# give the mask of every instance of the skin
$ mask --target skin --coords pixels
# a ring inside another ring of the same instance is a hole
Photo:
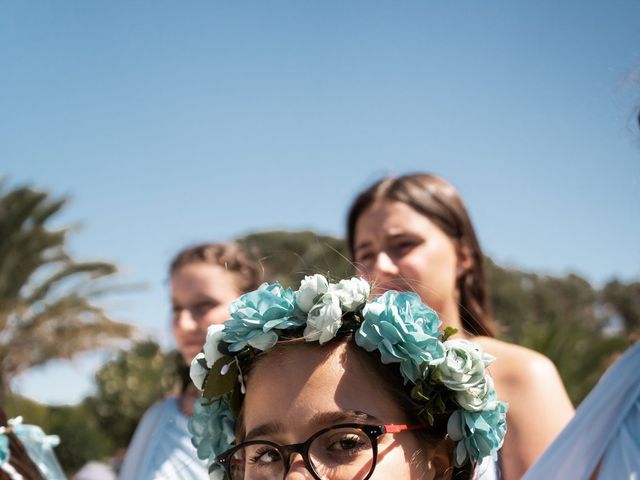
[[[425,216],[403,203],[395,201],[380,201],[370,206],[358,219],[355,230],[355,260],[359,275],[376,284],[378,293],[391,289],[417,292],[422,300],[438,312],[444,324],[458,329],[457,337],[465,337],[475,342],[497,359],[489,369],[494,380],[498,397],[509,404],[507,418],[508,430],[502,450],[503,477],[508,480],[520,478],[564,427],[572,417],[574,410],[556,368],[550,360],[537,352],[492,338],[468,335],[462,330],[459,312],[459,294],[456,284],[457,277],[472,266],[470,255]]]
[[[172,330],[178,349],[188,364],[199,353],[205,341],[208,327],[213,324],[220,324],[229,318],[228,308],[232,301],[238,298],[241,294],[236,285],[234,274],[227,271],[221,266],[202,263],[192,263],[183,266],[171,276],[172,309],[173,313]]]
[[[408,424],[408,417],[380,385],[380,380],[374,377],[373,373],[356,360],[350,362],[349,347],[344,342],[330,347],[320,347],[306,344],[290,345],[271,351],[258,360],[247,381],[247,391],[244,402],[242,431],[247,433],[239,441],[260,439],[272,441],[282,445],[304,442],[318,430],[341,423]],[[411,431],[384,435],[378,439],[378,462],[371,479],[426,480],[445,477],[444,473],[451,464],[448,456],[446,465],[442,460],[442,448],[424,453],[426,449],[421,449],[418,439]],[[289,471],[285,478],[289,480],[311,478],[300,455],[294,454]],[[416,451],[425,461],[411,461]]]
[[[189,263],[180,268],[171,276],[172,325],[172,331],[179,351],[187,364],[199,353],[205,341],[208,327],[213,324],[220,324],[229,318],[228,308],[232,301],[239,297],[243,293],[236,287],[236,280],[233,273],[229,272],[220,266],[204,263]],[[193,415],[193,407],[195,400],[199,395],[195,389],[188,389],[179,399],[181,410],[188,416]]]

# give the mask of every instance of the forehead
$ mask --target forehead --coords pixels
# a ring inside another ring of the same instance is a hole
[[[238,296],[234,275],[220,266],[203,263],[190,263],[179,268],[171,277],[171,287],[173,296],[186,295],[196,293],[205,293],[212,294],[216,293],[224,295],[229,294]]]
[[[355,243],[356,247],[363,242],[384,239],[406,233],[422,235],[439,229],[428,217],[403,202],[383,200],[374,203],[361,214],[356,223],[355,230]]]
[[[284,423],[292,433],[302,432],[309,435],[309,421],[315,416],[324,412],[349,411],[360,411],[388,423],[406,421],[405,415],[389,393],[381,385],[380,378],[344,344],[333,347],[318,347],[316,343],[282,347],[270,352],[257,362],[248,380],[244,408],[244,424],[246,432],[266,423]]]

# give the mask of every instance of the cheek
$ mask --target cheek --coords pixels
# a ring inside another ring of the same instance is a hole
[[[378,459],[372,480],[385,480],[391,478],[401,480],[408,480],[422,478],[422,475],[416,477],[414,474],[411,461],[415,451],[406,445],[395,443],[387,446],[379,445]]]
[[[228,306],[224,305],[225,306],[219,306],[212,309],[203,317],[203,323],[208,326],[214,324],[220,324],[224,322],[230,318],[228,311]]]

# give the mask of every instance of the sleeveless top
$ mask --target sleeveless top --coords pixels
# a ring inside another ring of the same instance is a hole
[[[138,425],[128,449],[118,479],[123,480],[209,480],[207,462],[198,459],[196,450],[191,441],[191,437],[187,428],[188,417],[181,412],[177,398],[173,397],[157,402],[147,411]]]

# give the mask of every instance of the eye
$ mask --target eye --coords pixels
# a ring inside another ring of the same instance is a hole
[[[248,460],[250,464],[261,464],[265,465],[281,462],[282,458],[278,450],[268,446],[262,446],[252,455],[250,456]]]
[[[395,256],[401,256],[406,254],[414,248],[419,245],[420,242],[418,240],[410,239],[402,239],[397,241],[390,245],[390,249],[391,253]]]
[[[195,316],[202,316],[209,312],[210,310],[218,305],[218,303],[213,301],[203,301],[196,304],[192,307],[192,311]]]
[[[372,251],[368,250],[362,250],[356,252],[355,259],[356,263],[366,264],[370,264],[373,260],[374,258],[374,254]]]
[[[333,455],[337,455],[352,456],[356,455],[364,450],[368,450],[371,445],[368,439],[362,435],[354,432],[355,433],[343,433],[331,438],[327,444],[326,449]]]

